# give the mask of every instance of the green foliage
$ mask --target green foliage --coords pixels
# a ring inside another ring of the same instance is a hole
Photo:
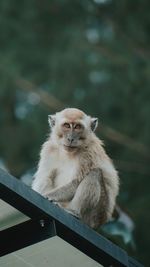
[[[79,107],[89,114],[100,117],[99,135],[105,142],[108,153],[115,160],[119,170],[121,179],[121,193],[118,201],[129,211],[136,224],[135,238],[137,243],[137,249],[138,258],[145,263],[149,262],[148,246],[150,217],[148,213],[150,206],[149,183],[150,166],[149,168],[150,124],[149,116],[150,112],[150,61],[149,38],[150,18],[149,14],[150,4],[148,0],[129,1],[105,0],[107,1],[89,0],[80,1],[76,0],[53,0],[49,1],[31,0],[0,0],[0,7],[0,118],[0,158],[3,159],[10,172],[19,177],[28,170],[36,166],[40,147],[49,131],[47,121],[47,115],[60,109],[61,105]],[[123,138],[118,136],[114,138],[113,134],[108,134],[105,124],[123,134]]]

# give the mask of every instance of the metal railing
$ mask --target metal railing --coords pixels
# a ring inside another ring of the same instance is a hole
[[[106,267],[114,266],[115,267],[143,267],[140,263],[128,256],[127,252],[122,249],[105,238],[77,219],[46,199],[14,177],[0,169],[0,195],[1,199],[17,209],[29,217],[31,219],[24,222],[1,231],[0,236],[2,247],[0,251],[0,255],[2,256],[15,251],[49,238],[57,235],[58,236],[72,245],[99,263]]]

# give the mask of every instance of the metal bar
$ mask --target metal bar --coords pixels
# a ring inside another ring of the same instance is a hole
[[[58,236],[66,241],[76,248],[81,251],[85,254],[101,264],[106,267],[115,266],[115,267],[128,266],[128,258],[126,254],[124,255],[121,250],[117,251],[117,255],[116,253],[116,249],[112,244],[111,242],[107,240],[107,244],[106,245],[106,240],[101,237],[100,237],[99,241],[99,246],[97,246],[79,234],[76,233],[70,229],[68,229],[63,225],[58,222],[56,222],[56,231]],[[108,255],[108,250],[110,250],[112,255],[111,257],[109,253]],[[107,252],[103,247],[107,246]],[[98,233],[97,236],[93,236],[97,239]],[[76,224],[75,228],[78,227]]]
[[[90,228],[86,225],[54,204],[45,199],[39,194],[34,191],[18,180],[4,171],[0,170],[0,194],[2,199],[22,212],[31,218],[36,219],[48,218],[55,220],[56,234],[85,253],[92,258],[101,264],[106,260],[104,266],[108,266],[112,265],[120,267],[127,267],[129,266],[127,253],[116,245],[111,242]]]
[[[140,267],[143,267],[143,265],[136,260],[129,256],[128,258],[129,266],[130,267],[138,267],[136,266]]]
[[[35,221],[29,220],[27,221],[9,228],[4,230],[0,232],[0,236],[1,244],[0,256],[3,256],[7,254],[31,245],[49,238],[55,236],[56,234],[55,228],[54,221],[50,220]]]
[[[34,219],[38,218],[40,219],[45,214],[38,207],[39,203],[40,203],[42,207],[44,198],[39,195],[17,179],[8,173],[7,173],[0,169],[0,198],[23,213],[29,217]]]

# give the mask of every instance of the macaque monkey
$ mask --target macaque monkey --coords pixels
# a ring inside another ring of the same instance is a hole
[[[67,108],[53,115],[49,115],[48,119],[51,130],[48,140],[44,143],[41,151],[39,165],[32,186],[33,189],[42,195],[66,210],[68,212],[72,214],[94,229],[98,228],[100,225],[108,221],[112,216],[119,187],[119,179],[116,171],[110,159],[107,155],[103,147],[103,143],[94,133],[98,124],[98,119],[90,117],[80,110],[73,108]]]

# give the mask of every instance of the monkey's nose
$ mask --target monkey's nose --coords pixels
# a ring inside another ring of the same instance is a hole
[[[68,140],[71,144],[74,140],[74,138],[70,137],[68,137]]]

